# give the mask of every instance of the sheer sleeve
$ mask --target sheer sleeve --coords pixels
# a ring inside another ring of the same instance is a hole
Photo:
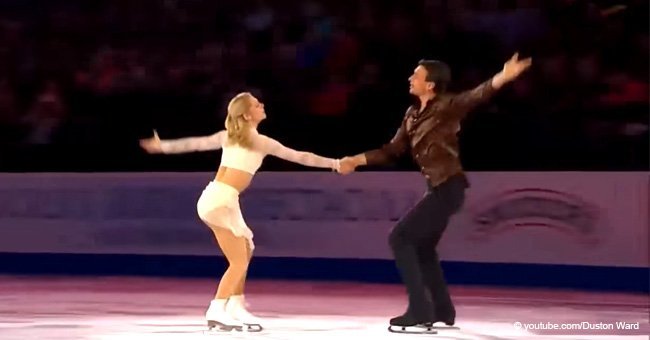
[[[340,160],[329,158],[324,157],[308,152],[294,150],[283,145],[274,139],[263,135],[258,135],[257,142],[261,151],[267,154],[292,162],[306,166],[339,170],[340,166]]]
[[[224,142],[227,136],[226,130],[222,130],[210,136],[192,137],[170,140],[161,140],[161,146],[162,152],[168,154],[194,152],[199,151],[216,150],[222,148]]]

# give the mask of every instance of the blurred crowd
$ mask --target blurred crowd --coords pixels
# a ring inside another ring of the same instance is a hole
[[[648,170],[649,49],[648,0],[611,1],[563,0],[426,0],[376,1],[280,0],[7,0],[0,2],[0,171],[119,171],[162,170],[197,171],[213,170],[218,161],[219,153],[202,153],[161,157],[142,154],[137,139],[150,136],[155,128],[163,139],[209,134],[223,128],[227,101],[239,91],[251,91],[266,103],[268,119],[259,129],[291,147],[339,157],[381,145],[391,139],[410,101],[407,79],[420,58],[441,59],[452,66],[452,92],[473,88],[500,70],[504,62],[517,50],[522,57],[533,56],[533,68],[468,117],[460,133],[463,162],[467,170]],[[264,170],[297,169],[294,165],[271,159],[265,163]],[[412,166],[407,160],[390,169],[408,169]]]

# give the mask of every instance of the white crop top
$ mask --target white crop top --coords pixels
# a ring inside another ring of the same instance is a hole
[[[197,137],[190,137],[172,140],[161,140],[161,146],[162,152],[168,154],[223,149],[221,161],[221,165],[227,167],[240,170],[254,175],[260,167],[266,155],[272,155],[282,159],[306,166],[339,170],[340,164],[339,160],[319,156],[309,152],[297,151],[287,147],[272,138],[260,134],[254,129],[251,135],[253,147],[250,149],[244,148],[236,144],[232,144],[226,143],[227,139],[227,131],[223,130],[209,136]]]

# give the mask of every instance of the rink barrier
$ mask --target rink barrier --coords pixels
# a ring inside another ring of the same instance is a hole
[[[505,263],[479,263],[443,261],[442,265],[447,282],[452,285],[543,288],[595,291],[611,291],[641,293],[649,293],[650,268],[535,264]],[[19,275],[111,276],[136,276],[209,278],[218,279],[223,273],[227,265],[222,257],[191,256],[89,254],[46,254],[0,253],[0,273]],[[248,278],[253,279],[302,280],[311,281],[346,281],[370,283],[395,284],[401,282],[393,262],[389,260],[374,259],[273,258],[269,257],[255,257],[249,269]]]
[[[452,219],[438,249],[448,281],[452,284],[516,286],[648,292],[650,273],[648,255],[648,173],[633,172],[607,173],[552,172],[548,173],[481,173],[468,173],[471,184],[464,209]],[[203,188],[212,178],[212,173],[134,173],[42,174],[0,174],[0,272],[9,274],[130,275],[213,277],[220,275],[224,265],[210,232],[196,216],[196,202]],[[316,280],[346,280],[368,282],[395,283],[399,281],[386,239],[391,227],[424,193],[424,179],[416,172],[361,172],[347,176],[318,172],[260,173],[242,199],[242,208],[247,222],[255,231],[256,255],[250,269],[250,278]]]

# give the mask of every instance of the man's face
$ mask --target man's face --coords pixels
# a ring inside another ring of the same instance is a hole
[[[426,69],[422,66],[418,66],[414,71],[412,75],[409,77],[410,89],[409,91],[412,95],[419,96],[423,95],[427,93],[427,91],[432,90],[434,86],[432,82],[426,82],[427,73]]]

